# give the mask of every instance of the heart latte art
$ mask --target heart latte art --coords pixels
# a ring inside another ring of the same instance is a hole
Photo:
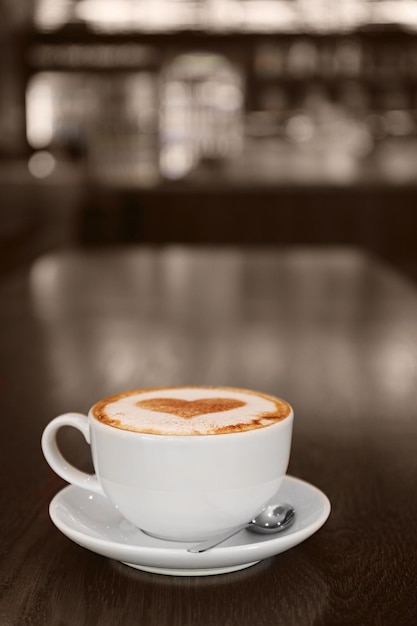
[[[248,390],[225,387],[193,387],[172,387],[129,391],[103,400],[92,407],[92,416],[101,422],[119,429],[159,435],[206,435],[225,434],[262,428],[282,420],[290,415],[291,407],[284,401],[269,395]]]
[[[200,415],[211,413],[216,413],[229,410],[243,406],[245,404],[242,400],[227,398],[204,398],[196,400],[184,400],[173,398],[149,398],[151,399],[138,401],[136,405],[143,408],[154,411],[168,413],[187,419],[193,418]]]

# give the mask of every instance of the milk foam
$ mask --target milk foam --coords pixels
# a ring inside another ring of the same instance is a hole
[[[290,406],[282,400],[264,394],[246,390],[224,387],[168,387],[155,389],[130,391],[106,399],[96,404],[92,409],[93,416],[102,422],[121,429],[145,433],[171,435],[198,435],[231,433],[259,428],[270,425],[287,417],[291,411]],[[158,410],[161,406],[165,410]]]

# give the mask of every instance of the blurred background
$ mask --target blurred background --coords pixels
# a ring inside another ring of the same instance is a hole
[[[124,243],[164,244],[168,243],[298,245],[355,245],[377,254],[417,279],[417,6],[416,0],[131,0],[0,0],[0,272],[50,249],[71,246],[118,245]]]

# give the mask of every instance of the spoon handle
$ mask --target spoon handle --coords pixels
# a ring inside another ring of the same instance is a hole
[[[226,532],[214,538],[210,538],[191,547],[187,549],[188,552],[195,553],[200,553],[218,545],[227,539],[231,537],[240,531],[248,527],[249,524],[246,523],[233,529]]]

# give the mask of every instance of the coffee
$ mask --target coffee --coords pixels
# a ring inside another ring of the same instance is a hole
[[[283,420],[291,414],[291,407],[283,400],[258,392],[227,387],[183,386],[128,391],[104,399],[94,405],[91,412],[94,418],[103,423],[119,429],[149,434],[166,435],[205,435],[228,434],[262,428]]]

